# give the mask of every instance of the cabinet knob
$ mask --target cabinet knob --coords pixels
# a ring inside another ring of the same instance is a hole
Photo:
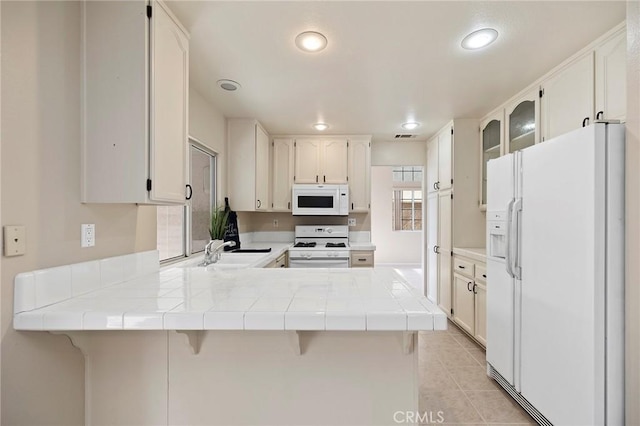
[[[465,269],[465,266],[461,265],[457,266],[461,269]]]
[[[259,200],[257,200],[257,208],[261,208],[261,201]]]
[[[316,183],[318,183],[318,175],[316,175]]]
[[[291,207],[291,202],[288,202],[288,208],[290,211]]]
[[[435,245],[433,249],[434,253],[438,254],[440,253],[439,250],[439,246],[437,245]]]
[[[476,287],[477,289],[477,283],[476,285],[474,282],[473,287],[472,289],[474,294],[477,294]]]
[[[471,292],[472,291],[471,284],[472,286],[472,282],[468,282],[467,285],[468,292],[469,291]]]
[[[582,125],[582,127],[586,127],[589,123],[589,117],[585,117],[583,120]]]
[[[192,198],[193,192],[192,186],[189,183],[188,185],[187,183],[186,188],[188,192],[186,193],[188,194],[185,198],[187,199],[185,200],[190,200]]]
[[[601,120],[603,117],[604,111],[600,111],[598,112],[597,112],[596,116],[596,120]]]

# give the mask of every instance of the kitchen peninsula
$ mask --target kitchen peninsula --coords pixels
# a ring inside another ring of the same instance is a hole
[[[43,331],[66,334],[85,356],[85,400],[86,424],[390,424],[395,412],[418,411],[417,330],[446,329],[446,316],[390,268],[327,269],[242,269],[217,265],[199,267],[192,261],[158,269],[158,252],[152,251],[20,274],[15,279],[14,329],[28,331]],[[282,246],[268,255],[277,257],[287,248]]]

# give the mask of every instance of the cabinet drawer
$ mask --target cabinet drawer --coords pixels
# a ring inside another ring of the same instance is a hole
[[[286,258],[287,260],[286,254],[284,254],[282,255],[276,259],[274,267],[279,268],[285,268],[287,267],[287,263]]]
[[[483,265],[476,264],[475,269],[475,281],[482,283],[486,285],[486,267]]]
[[[374,267],[374,255],[372,251],[351,251],[351,267]]]
[[[464,275],[470,278],[474,278],[474,264],[465,260],[455,257],[454,260],[454,272]]]

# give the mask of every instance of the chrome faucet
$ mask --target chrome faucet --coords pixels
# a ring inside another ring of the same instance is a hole
[[[214,244],[218,243],[218,240],[211,240],[206,246],[204,252],[204,260],[201,266],[207,266],[220,260],[221,252],[224,247],[233,247],[236,245],[235,241],[228,241],[218,245],[214,247]]]

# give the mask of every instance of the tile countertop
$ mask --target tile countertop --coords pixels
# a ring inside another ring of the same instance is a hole
[[[454,247],[453,252],[455,254],[469,258],[479,262],[483,262],[486,263],[486,248],[474,248],[458,247]]]
[[[35,300],[39,300],[40,291],[50,292],[51,286],[64,284],[66,293],[58,295],[48,303],[29,306],[16,298],[14,329],[21,330],[69,331],[76,330],[373,330],[406,331],[446,329],[446,315],[390,268],[354,269],[305,269],[257,268],[224,270],[176,264],[153,271],[146,262],[140,263],[135,275],[109,284],[104,283],[104,267],[116,263],[111,258],[100,260],[97,272],[93,267],[81,280],[75,281],[76,274],[65,275],[58,272],[62,267],[28,273],[16,280],[16,286],[28,284],[32,278],[29,274],[35,274]],[[38,274],[50,273],[49,281],[39,287]],[[153,257],[152,251],[123,257],[146,258]],[[269,258],[286,249],[289,245],[277,249],[273,248]],[[72,272],[87,264],[67,265]],[[91,272],[98,283],[86,282]],[[83,283],[84,290],[76,292],[77,283]]]

